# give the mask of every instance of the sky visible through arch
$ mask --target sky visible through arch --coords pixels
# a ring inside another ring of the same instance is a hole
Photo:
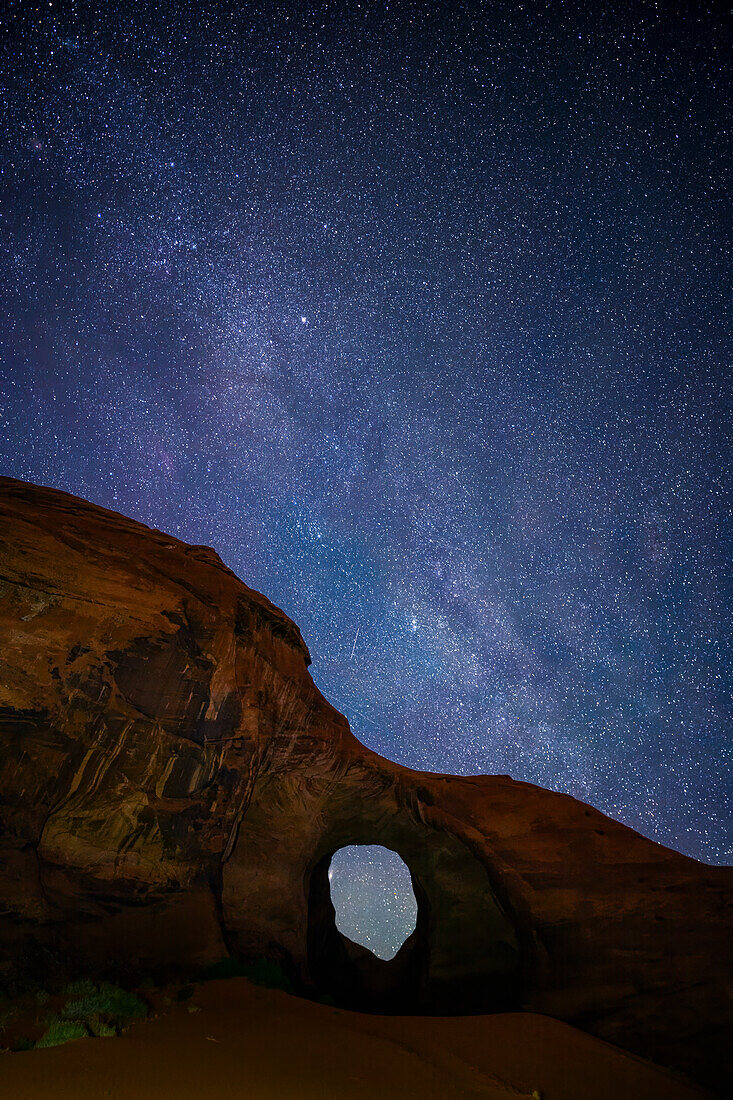
[[[389,960],[395,956],[409,935],[415,930],[417,922],[417,903],[408,867],[397,853],[380,845],[351,845],[338,850],[332,858],[328,873],[331,897],[335,911],[335,923],[341,933],[370,950],[381,959]]]
[[[405,765],[434,771],[503,773],[575,795],[665,844],[710,862],[731,862],[731,740],[725,723],[723,590],[726,453],[722,423],[726,330],[723,29],[703,5],[672,16],[665,5],[471,4],[78,3],[8,6],[0,30],[0,85],[6,113],[0,183],[0,463],[3,473],[63,488],[195,543],[211,544],[246,583],[264,592],[297,621],[313,655],[313,678],[366,745]]]

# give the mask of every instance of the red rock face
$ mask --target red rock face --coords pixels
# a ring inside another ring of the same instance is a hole
[[[52,957],[71,967],[154,969],[195,966],[227,954],[278,959],[303,991],[329,993],[342,1004],[379,1011],[454,1013],[523,1008],[557,1017],[667,1065],[678,1066],[721,1087],[729,1028],[731,869],[707,867],[655,844],[571,798],[500,776],[462,778],[409,771],[370,752],[353,737],[345,719],[322,697],[308,673],[309,655],[298,628],[263,596],[246,587],[209,548],[192,546],[63,493],[0,478],[0,862],[0,965],[9,973]],[[418,928],[392,962],[379,961],[336,931],[327,868],[335,850],[351,843],[382,844],[399,852],[411,870],[418,906]]]

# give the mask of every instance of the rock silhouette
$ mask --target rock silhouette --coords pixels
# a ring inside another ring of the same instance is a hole
[[[349,1007],[380,1012],[444,1014],[526,1010],[553,1016],[720,1088],[729,1067],[731,869],[710,867],[666,849],[576,800],[505,776],[458,777],[410,771],[376,755],[353,738],[346,720],[320,694],[308,673],[309,653],[296,625],[266,598],[243,584],[209,547],[193,546],[62,492],[3,478],[0,482],[0,971],[6,978],[52,964],[74,970],[149,972],[194,967],[229,955],[278,961],[299,990]],[[380,844],[395,850],[409,866],[418,903],[417,928],[393,961],[383,962],[336,930],[327,874],[332,853],[347,844]]]

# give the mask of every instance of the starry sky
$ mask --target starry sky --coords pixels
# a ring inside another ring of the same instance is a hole
[[[366,745],[403,764],[432,771],[503,773],[577,796],[667,845],[712,863],[731,862],[731,737],[726,722],[724,586],[727,455],[723,422],[730,272],[726,257],[726,31],[717,8],[701,3],[393,3],[29,2],[5,4],[0,21],[0,470],[73,492],[190,541],[212,545],[245,582],[265,593],[298,622],[313,655],[312,676]],[[367,852],[361,880],[379,863]]]

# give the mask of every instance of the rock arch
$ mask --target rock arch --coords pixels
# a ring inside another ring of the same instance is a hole
[[[510,1010],[522,1004],[524,964],[517,924],[494,890],[486,864],[463,839],[435,826],[395,800],[393,789],[361,799],[355,790],[329,791],[326,797],[283,781],[255,794],[238,842],[224,870],[222,899],[233,952],[246,955],[271,954],[276,939],[282,960],[301,985],[316,995],[327,995],[346,1007],[379,1012],[428,1012],[440,1014]],[[379,844],[396,852],[409,868],[418,908],[416,928],[392,961],[381,960],[337,930],[327,871],[334,853],[345,846]]]
[[[499,776],[452,776],[413,772],[371,753],[352,736],[346,721],[322,696],[308,673],[310,656],[296,625],[263,596],[244,585],[210,549],[192,546],[64,493],[0,477],[0,637],[3,641],[0,712],[0,977],[46,972],[49,959],[65,974],[83,970],[145,974],[195,968],[232,954],[281,960],[299,989],[322,994],[345,950],[328,909],[324,860],[349,843],[379,843],[398,852],[411,869],[419,905],[419,929],[380,974],[346,953],[361,1004],[429,1012],[477,1011],[514,1006],[562,1019],[663,1064],[678,1066],[719,1088],[730,1077],[731,869],[700,864],[661,846],[571,797]]]

